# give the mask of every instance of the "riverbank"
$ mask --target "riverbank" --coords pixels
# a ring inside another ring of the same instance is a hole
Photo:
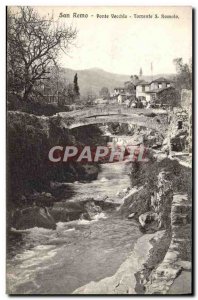
[[[191,255],[191,222],[189,218],[191,215],[191,204],[184,195],[175,195],[172,206],[171,215],[171,230],[163,230],[150,234],[145,234],[139,238],[135,245],[133,250],[129,256],[116,272],[113,276],[105,278],[97,282],[92,281],[88,284],[81,287],[74,291],[74,294],[89,294],[104,295],[108,294],[112,295],[117,294],[175,294],[192,294],[192,278]],[[181,224],[181,219],[183,220],[183,224]]]
[[[166,159],[166,163],[158,164],[158,170],[162,171],[157,175],[155,183],[156,188],[152,190],[152,196],[148,192],[148,183],[145,177],[144,178],[146,185],[130,189],[122,199],[122,203],[118,211],[126,218],[138,220],[145,233],[136,243],[133,250],[126,261],[120,267],[114,275],[103,279],[98,282],[92,282],[75,290],[73,294],[97,294],[101,295],[112,294],[191,294],[192,290],[192,281],[191,252],[192,246],[191,225],[192,206],[190,194],[184,193],[178,193],[173,185],[174,179],[163,167],[169,168],[172,162]],[[186,176],[191,170],[180,166],[175,161],[175,173],[178,178],[185,173],[184,185],[182,191],[185,187],[186,192],[190,190]],[[178,292],[178,284],[181,284],[182,288]],[[139,169],[139,177],[141,173]]]

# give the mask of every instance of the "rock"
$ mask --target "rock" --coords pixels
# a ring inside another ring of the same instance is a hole
[[[96,282],[93,281],[75,290],[72,294],[85,294],[112,295],[119,294],[123,295],[136,294],[140,294],[137,288],[137,284],[140,286],[140,283],[137,283],[139,279],[139,271],[142,275],[145,265],[149,271],[148,270],[147,276],[150,273],[154,265],[160,262],[164,256],[167,249],[166,245],[168,244],[167,235],[166,231],[159,231],[153,234],[149,234],[145,235],[138,239],[135,245],[133,250],[129,256],[121,265],[115,274],[109,277],[103,279]],[[142,277],[142,281],[144,280]]]
[[[33,207],[29,207],[22,210],[17,209],[13,216],[12,226],[17,229],[24,230],[22,229],[27,229],[35,227],[41,227],[51,229],[56,229],[56,224],[53,217],[52,217],[47,208],[43,208],[35,206]]]
[[[89,181],[96,180],[98,176],[99,168],[97,165],[91,164],[83,164],[85,165],[76,166],[78,173],[78,179],[81,180]]]
[[[161,228],[159,229],[169,228],[171,223],[170,217],[171,215],[171,207],[173,199],[173,191],[172,182],[170,177],[170,173],[162,171],[158,175],[158,179],[157,184],[158,190],[156,194],[154,194],[155,199],[151,199],[151,203],[153,210],[157,213],[158,217],[158,223],[159,221],[158,228]]]
[[[145,188],[143,187],[139,187],[141,188],[133,188],[124,198],[123,196],[121,207],[120,205],[119,211],[121,214],[127,217],[130,214],[135,213],[135,214],[138,219],[138,216],[145,212],[149,210],[149,206],[150,198]]]
[[[192,248],[191,241],[191,237],[189,234],[191,230],[191,224],[186,225],[186,222],[180,220],[188,220],[188,215],[191,210],[191,202],[186,194],[175,194],[173,198],[171,210],[171,242],[168,250],[163,260],[151,273],[145,286],[145,294],[173,294],[178,292],[184,294],[188,294],[190,290],[191,284],[191,252]],[[182,276],[186,272],[188,278],[183,278]],[[185,280],[188,280],[188,284],[186,284]],[[175,225],[176,222],[179,225]]]
[[[135,213],[131,213],[128,217],[128,219],[132,219],[135,215]]]
[[[125,193],[125,194],[130,191],[130,187],[126,187],[128,188],[123,189],[123,193]]]
[[[27,200],[27,202],[32,204],[36,204],[36,206],[43,207],[49,207],[53,206],[53,205],[55,201],[55,197],[53,197],[51,193],[44,192],[40,193],[36,192],[35,193],[29,196]]]
[[[179,254],[179,252],[174,250],[175,251],[170,250],[166,255],[164,259],[164,262],[169,263],[171,262],[172,263],[178,260]]]
[[[193,268],[192,267],[191,261],[185,261],[179,260],[181,261],[177,261],[177,265],[181,266],[183,270],[185,270],[189,271]]]
[[[116,195],[117,196],[121,196],[123,194],[121,192],[117,192]]]
[[[140,224],[144,230],[145,229],[146,231],[150,231],[155,230],[155,232],[158,228],[158,215],[155,213],[151,212],[147,212],[139,216],[139,220]]]
[[[51,213],[57,223],[59,221],[64,222],[71,221],[84,218],[84,219],[91,220],[95,217],[94,216],[102,211],[101,207],[99,206],[100,205],[103,206],[103,203],[101,203],[101,200],[96,201],[97,204],[100,204],[96,206],[94,199],[92,198],[80,198],[82,199],[78,199],[72,200],[59,202],[55,203],[52,209],[51,208]]]
[[[168,295],[172,294],[173,295],[179,295],[184,296],[184,295],[188,296],[192,295],[192,276],[191,272],[187,271],[182,271],[176,279],[175,279],[167,293]]]
[[[62,200],[64,201],[56,202],[54,205],[51,209],[51,211],[50,211],[56,222],[66,222],[75,220],[80,219],[82,213],[84,213],[84,202],[70,200],[68,201]]]
[[[85,211],[81,217],[85,219],[92,220],[94,217],[95,216],[102,211],[101,207],[97,206],[96,206],[94,202],[87,202],[84,207]]]

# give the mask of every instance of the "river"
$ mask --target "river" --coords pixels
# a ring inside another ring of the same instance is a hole
[[[102,212],[97,215],[94,220],[90,221],[84,220],[79,220],[68,222],[58,222],[56,231],[42,228],[36,228],[20,231],[13,230],[11,236],[11,240],[8,244],[7,271],[7,291],[11,294],[70,294],[77,288],[91,281],[97,281],[108,276],[112,276],[127,257],[128,257],[133,248],[135,242],[143,234],[139,231],[138,224],[134,221],[125,219],[115,212],[109,213]],[[130,186],[130,179],[128,175],[128,166],[122,162],[122,163],[103,164],[97,180],[87,183],[83,183],[77,182],[69,184],[75,192],[71,199],[79,198],[79,196],[96,197],[107,196],[116,201],[119,199],[118,193],[122,190]]]

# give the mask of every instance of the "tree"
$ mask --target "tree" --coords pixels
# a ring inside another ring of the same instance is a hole
[[[78,98],[79,98],[80,95],[78,83],[78,77],[77,72],[74,77],[74,93],[77,99]]]
[[[74,102],[75,97],[73,84],[69,83],[65,89],[64,90],[65,99],[65,103],[69,104],[73,104]]]
[[[177,74],[175,77],[175,86],[177,90],[181,93],[181,90],[184,89],[192,89],[192,62],[189,63],[189,66],[187,63],[183,63],[183,59],[181,58],[177,58],[173,60],[173,62],[175,65]]]
[[[158,95],[158,100],[156,102],[162,105],[167,105],[171,107],[175,107],[179,106],[180,102],[180,97],[179,93],[176,89],[172,88],[171,88],[161,91]]]
[[[42,17],[31,7],[20,7],[14,10],[12,9],[8,9],[7,26],[7,62],[8,78],[7,83],[8,92],[17,95],[18,98],[22,100],[27,101],[34,92],[41,81],[49,78],[49,68],[54,65],[56,65],[58,55],[60,50],[64,51],[66,54],[76,37],[76,30],[71,27],[61,26],[59,24],[54,22],[53,17]]]
[[[125,89],[125,91],[131,94],[135,94],[135,85],[130,81],[128,81],[124,83]]]
[[[91,87],[90,90],[89,88],[86,92],[86,94],[85,98],[87,103],[92,104],[93,102],[97,97],[97,96],[93,91]]]
[[[142,77],[143,73],[142,68],[140,68],[139,75],[140,79]]]
[[[109,89],[106,87],[102,87],[99,93],[100,97],[105,98],[109,98],[110,94]]]
[[[139,77],[136,75],[131,75],[130,77],[131,79],[131,81],[135,86],[139,80]]]

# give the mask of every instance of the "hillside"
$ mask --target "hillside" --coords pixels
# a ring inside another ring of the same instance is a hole
[[[127,75],[111,73],[98,68],[94,68],[82,70],[74,70],[66,68],[62,68],[61,71],[61,76],[66,80],[73,83],[73,79],[76,72],[77,73],[81,96],[86,96],[91,93],[91,94],[95,94],[98,95],[101,88],[104,87],[108,87],[111,92],[116,87],[122,87],[124,84],[124,82],[130,80],[130,75],[132,74]],[[170,78],[174,75],[170,74],[158,74],[152,77],[155,79],[162,76],[168,78]],[[143,76],[143,79],[147,80],[151,80],[151,76]]]

